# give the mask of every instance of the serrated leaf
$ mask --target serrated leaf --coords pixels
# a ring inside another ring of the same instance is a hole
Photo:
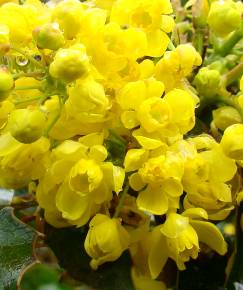
[[[35,260],[32,254],[33,250],[33,244],[37,237],[38,236],[35,230],[23,223],[14,216],[13,208],[7,207],[0,210],[0,286],[0,290],[11,290],[16,289],[17,280],[21,272],[29,265]]]
[[[56,229],[48,225],[46,228],[47,243],[51,248],[57,257],[62,268],[67,270],[70,276],[79,281],[96,290],[134,290],[131,278],[131,261],[128,252],[125,252],[117,261],[105,264],[99,267],[98,271],[94,271],[89,267],[90,258],[86,253],[84,247],[84,241],[86,236],[87,230],[85,227],[77,229],[76,228]]]

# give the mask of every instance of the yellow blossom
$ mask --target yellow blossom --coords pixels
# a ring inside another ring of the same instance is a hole
[[[129,235],[127,231],[123,227],[118,219],[112,219],[105,215],[98,214],[90,221],[90,228],[86,237],[84,246],[87,252],[92,259],[90,263],[91,267],[96,270],[100,265],[106,262],[114,261],[120,257],[124,250],[128,249],[129,241]]]

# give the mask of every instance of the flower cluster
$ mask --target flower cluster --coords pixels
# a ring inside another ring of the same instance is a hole
[[[172,41],[179,26],[175,22],[172,6],[169,0],[130,0],[92,1],[64,0],[55,5],[52,1],[44,5],[37,0],[26,0],[23,5],[8,1],[0,6],[0,186],[5,188],[18,189],[34,184],[34,192],[38,205],[43,209],[45,220],[55,228],[90,225],[84,245],[91,259],[90,266],[95,270],[104,263],[117,260],[127,248],[133,260],[133,277],[138,289],[149,289],[149,285],[164,287],[164,283],[155,280],[163,270],[168,258],[174,260],[180,270],[185,269],[185,263],[198,257],[202,242],[223,256],[227,250],[227,245],[220,231],[213,222],[225,219],[235,207],[239,188],[234,185],[238,167],[242,166],[243,154],[242,94],[243,82],[241,78],[239,95],[222,97],[226,90],[222,88],[222,71],[227,72],[228,67],[219,68],[219,60],[212,55],[208,65],[199,69],[203,61],[201,55],[191,43],[177,43],[175,48]],[[230,1],[213,1],[204,21],[201,14],[201,25],[209,25],[214,38],[225,38],[241,27],[242,4]],[[198,133],[191,131],[195,126],[197,110],[201,114],[205,106],[212,104],[215,99],[219,104],[213,111],[210,130]],[[194,78],[194,89],[188,82]],[[197,67],[197,74],[192,71]]]

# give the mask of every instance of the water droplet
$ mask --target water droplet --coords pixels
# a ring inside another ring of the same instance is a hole
[[[26,58],[22,56],[18,56],[17,55],[16,60],[17,65],[22,66],[26,66],[29,62],[30,61]]]

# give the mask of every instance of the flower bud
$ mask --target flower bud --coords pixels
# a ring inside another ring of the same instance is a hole
[[[224,130],[228,127],[234,124],[241,123],[241,117],[238,111],[234,108],[230,106],[223,106],[213,111],[213,120],[217,128]]]
[[[14,86],[14,81],[12,75],[5,70],[6,69],[1,68],[0,71],[0,101],[1,101],[8,97],[8,96],[11,91],[11,90]]]
[[[220,80],[220,74],[217,70],[209,69],[207,67],[203,67],[205,68],[200,69],[194,80],[194,84],[196,87],[199,94],[207,97],[211,97],[215,95],[217,92],[219,88]]]
[[[33,35],[36,41],[38,47],[45,49],[56,50],[60,48],[64,45],[64,38],[63,34],[59,28],[59,25],[56,23],[49,23],[39,27],[38,27],[33,31]]]
[[[109,261],[114,261],[119,258],[124,250],[128,248],[129,242],[129,235],[127,231],[123,228],[119,219],[111,218],[105,215],[101,214],[97,214],[90,222],[90,228],[86,237],[84,246],[86,251],[92,258],[90,265],[95,270],[102,264]]]
[[[224,134],[220,143],[220,145],[222,148],[226,156],[236,160],[243,160],[243,124],[234,124],[227,128],[224,132]]]
[[[236,4],[232,1],[216,1],[211,4],[211,5],[208,17],[208,23],[210,27],[218,37],[224,37],[226,36],[233,31],[239,28],[241,24],[241,13]]]
[[[61,79],[66,82],[71,82],[79,78],[87,76],[87,75],[89,71],[89,60],[84,45],[80,44],[71,47],[67,49],[62,49],[58,50],[54,58],[54,60],[50,65],[49,71],[51,75],[55,78]]]
[[[11,135],[17,140],[22,143],[31,143],[37,140],[43,135],[44,131],[45,123],[46,121],[44,113],[36,109],[35,110],[25,109],[18,109],[13,111],[10,115],[8,124]]]

